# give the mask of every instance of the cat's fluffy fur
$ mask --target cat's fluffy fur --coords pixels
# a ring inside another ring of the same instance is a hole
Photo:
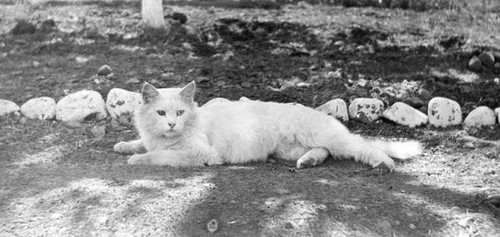
[[[143,103],[135,113],[136,127],[140,135],[140,140],[117,143],[113,149],[118,153],[134,154],[128,159],[128,164],[139,164],[181,166],[197,166],[230,163],[242,163],[252,161],[265,160],[271,155],[283,159],[296,161],[297,168],[321,164],[329,155],[336,158],[350,158],[376,167],[382,164],[393,171],[395,164],[391,158],[406,159],[422,153],[421,144],[415,141],[397,142],[367,141],[358,135],[350,133],[345,126],[335,119],[313,109],[297,104],[288,104],[254,101],[240,101],[216,103],[200,107],[193,101],[195,90],[195,83],[193,82],[182,88],[157,89],[146,83],[142,91]]]

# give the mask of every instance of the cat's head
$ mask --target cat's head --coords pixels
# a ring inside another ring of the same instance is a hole
[[[138,112],[138,126],[143,126],[148,133],[152,133],[157,136],[167,137],[174,137],[182,135],[191,124],[195,116],[196,103],[194,101],[196,86],[194,81],[182,88],[174,88],[156,89],[152,84],[145,83],[142,89],[143,104]]]

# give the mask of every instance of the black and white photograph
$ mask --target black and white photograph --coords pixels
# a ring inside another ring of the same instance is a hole
[[[500,0],[45,0],[0,0],[0,237],[108,237],[217,236],[240,237],[376,236],[487,237],[500,236]]]

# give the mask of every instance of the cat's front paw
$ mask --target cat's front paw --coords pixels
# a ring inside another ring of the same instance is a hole
[[[133,154],[133,151],[132,153],[130,147],[127,142],[122,141],[116,144],[115,144],[113,148],[116,153],[125,154]]]
[[[147,155],[141,154],[135,154],[137,155],[133,155],[128,159],[127,163],[131,165],[144,164],[149,164]]]

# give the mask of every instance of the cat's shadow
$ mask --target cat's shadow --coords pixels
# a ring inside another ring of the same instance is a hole
[[[324,235],[330,233],[332,226],[340,225],[357,233],[382,235],[387,233],[378,226],[382,217],[391,223],[398,223],[392,225],[390,232],[405,236],[419,234],[426,235],[431,230],[437,232],[447,224],[444,220],[430,205],[437,203],[445,208],[457,207],[463,209],[473,209],[480,212],[489,212],[479,207],[477,196],[467,193],[431,185],[418,184],[416,176],[404,173],[386,173],[349,160],[329,160],[315,168],[295,169],[293,164],[283,161],[240,165],[208,167],[207,171],[216,175],[209,181],[215,185],[203,202],[190,208],[184,222],[190,224],[181,226],[187,236],[206,235],[206,222],[214,218],[220,222],[220,235],[225,236],[240,233],[275,235],[275,231],[291,234],[295,231],[305,231],[314,235]],[[420,204],[414,199],[417,197],[428,201],[428,205]],[[302,217],[307,219],[307,225],[295,219]],[[239,225],[232,223],[242,221]]]

